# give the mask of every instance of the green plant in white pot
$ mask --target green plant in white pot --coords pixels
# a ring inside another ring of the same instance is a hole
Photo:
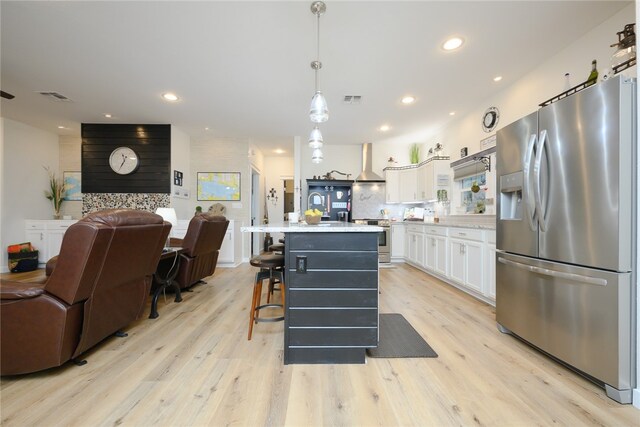
[[[60,212],[62,203],[63,203],[66,192],[66,186],[63,179],[57,178],[54,172],[49,169],[49,167],[45,167],[45,169],[48,173],[49,177],[49,189],[44,191],[45,197],[52,202],[53,207],[54,211],[54,219],[59,219],[61,216]]]

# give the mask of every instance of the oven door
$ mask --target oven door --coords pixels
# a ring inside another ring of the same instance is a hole
[[[390,262],[390,254],[391,250],[390,245],[391,245],[390,238],[390,227],[383,227],[384,229],[382,232],[378,233],[378,250],[379,262]]]

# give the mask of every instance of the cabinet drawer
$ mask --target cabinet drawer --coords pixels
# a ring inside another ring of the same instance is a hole
[[[378,240],[378,232],[366,233],[343,233],[339,232],[317,233],[314,232],[310,238],[309,233],[291,233],[287,234],[287,250],[348,250],[354,251],[365,250],[377,250]]]
[[[378,293],[377,289],[348,290],[332,289],[290,289],[288,293],[288,303],[290,308],[297,307],[378,307]]]
[[[430,225],[432,226],[426,226],[425,229],[425,233],[427,234],[441,236],[446,237],[448,234],[448,228],[446,227],[438,226],[434,226]]]
[[[46,229],[45,222],[31,221],[25,221],[25,228],[28,230],[42,230]]]
[[[368,326],[373,327],[377,326],[378,316],[378,310],[374,308],[290,308],[288,315],[289,326],[321,326],[325,327],[330,326]]]
[[[452,227],[449,231],[449,236],[463,239],[479,241],[483,241],[483,230],[458,228]]]
[[[289,328],[289,346],[373,346],[377,345],[377,328],[373,328],[366,327],[364,328]]]
[[[63,220],[61,221],[53,221],[46,223],[46,229],[49,230],[65,230],[69,228],[75,221],[71,220],[71,221],[67,220]]]
[[[328,251],[324,252],[291,250],[289,257],[289,261],[291,268],[295,268],[297,256],[306,257],[308,270],[326,269],[337,270],[335,269],[356,270],[374,270],[378,268],[378,254],[377,250],[364,252],[340,251]]]
[[[376,271],[309,271],[306,273],[298,273],[294,270],[287,271],[285,279],[287,287],[292,288],[370,288],[377,289],[378,285],[378,272],[376,268]]]
[[[408,232],[417,233],[423,233],[425,228],[424,225],[411,224],[406,226]]]

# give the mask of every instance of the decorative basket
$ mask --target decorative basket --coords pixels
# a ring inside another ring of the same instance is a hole
[[[308,225],[309,224],[319,224],[321,220],[321,216],[320,215],[314,216],[309,215],[305,215],[305,219]]]

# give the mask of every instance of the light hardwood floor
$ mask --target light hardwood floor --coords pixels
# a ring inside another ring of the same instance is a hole
[[[283,332],[281,323],[256,325],[252,341],[246,341],[248,314],[254,269],[246,264],[234,269],[218,269],[207,285],[197,286],[192,293],[185,293],[183,303],[174,303],[170,295],[160,303],[158,320],[143,319],[128,327],[128,338],[109,338],[85,355],[89,363],[81,368],[71,364],[44,372],[18,377],[1,378],[0,387],[0,422],[2,426],[82,426],[123,425],[194,426],[198,425],[295,426],[450,426],[518,426],[581,425],[640,426],[640,411],[629,405],[620,405],[607,398],[603,390],[509,336],[496,331],[495,309],[407,265],[381,269],[380,312],[401,312],[439,354],[438,358],[408,359],[367,359],[366,365],[282,365]]]

